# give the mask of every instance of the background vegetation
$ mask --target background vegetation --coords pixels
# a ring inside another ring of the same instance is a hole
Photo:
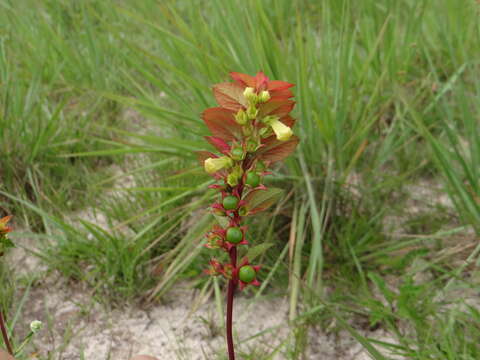
[[[193,151],[207,147],[202,137],[207,131],[199,116],[203,109],[215,105],[210,85],[227,79],[229,70],[254,74],[261,69],[270,77],[295,83],[298,150],[274,176],[289,193],[266,218],[251,220],[253,242],[270,246],[269,252],[259,255],[265,281],[255,296],[278,295],[290,298],[290,318],[296,326],[290,345],[281,350],[291,359],[300,359],[310,324],[330,324],[333,318],[338,327],[348,329],[378,359],[385,358],[371,346],[383,347],[411,359],[475,359],[480,357],[480,311],[467,300],[479,292],[480,180],[480,38],[480,5],[475,0],[296,1],[286,0],[210,1],[2,0],[0,8],[0,215],[15,214],[17,226],[37,235],[39,247],[37,253],[50,269],[57,269],[66,276],[90,284],[100,299],[122,306],[121,301],[158,300],[176,282],[184,279],[199,287],[212,287],[214,283],[199,275],[209,255],[201,246],[203,233],[213,221],[204,209],[214,194],[206,189],[210,181],[196,162]],[[360,336],[361,330],[384,327],[398,339],[396,344],[379,343]],[[1,292],[2,302],[7,309],[14,291]],[[84,213],[103,214],[104,222],[85,219]]]

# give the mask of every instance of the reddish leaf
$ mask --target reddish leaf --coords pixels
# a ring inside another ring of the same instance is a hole
[[[209,158],[218,158],[218,156],[213,153],[206,151],[196,151],[197,158],[201,165],[202,166],[204,166],[204,162]]]
[[[272,80],[274,81],[269,81],[267,90],[268,89],[270,91],[278,91],[287,89],[296,85],[287,82],[276,80]]]
[[[269,188],[266,190],[254,190],[248,193],[244,200],[246,204],[245,206],[247,209],[247,214],[251,215],[265,210],[277,202],[283,195],[284,190],[276,188]]]
[[[225,141],[220,138],[215,137],[211,136],[205,136],[205,139],[218,150],[224,154],[228,154],[229,150],[230,152],[230,147]]]
[[[262,117],[269,115],[275,115],[281,117],[285,116],[292,110],[296,103],[292,100],[269,100],[268,102],[260,106],[259,111],[259,116]]]
[[[241,73],[235,72],[231,72],[230,75],[232,78],[240,84],[245,86],[246,87],[255,87],[255,78],[249,75]]]
[[[294,96],[292,92],[290,90],[286,89],[284,90],[274,91],[270,91],[270,97],[271,95],[270,101],[275,100],[273,101],[286,100]]]
[[[216,107],[214,108],[210,108],[205,110],[202,115],[202,118],[211,132],[214,136],[223,140],[228,141],[235,139],[237,135],[241,133],[241,127],[235,122],[234,117],[234,112],[220,107]]]
[[[283,116],[285,117],[280,118],[280,121],[291,128],[295,125],[296,120],[289,115]]]
[[[269,80],[268,77],[266,77],[264,73],[260,71],[260,72],[257,73],[255,77],[255,89],[259,92],[265,90],[267,90]]]
[[[230,83],[228,82],[215,85],[213,88],[214,95],[219,105],[224,108],[237,112],[239,110],[247,106],[243,93],[245,88],[237,83]]]
[[[264,144],[265,146],[259,149],[257,153],[260,159],[272,162],[283,160],[285,158],[294,151],[300,139],[296,136],[292,136],[289,140],[285,141],[281,141],[277,140],[275,136],[273,136],[266,139]]]

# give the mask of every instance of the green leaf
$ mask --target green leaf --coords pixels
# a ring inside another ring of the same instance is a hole
[[[246,207],[248,211],[246,215],[251,215],[261,211],[264,211],[275,203],[283,196],[284,190],[276,188],[270,188],[265,190],[255,190],[250,192],[244,199],[246,203]]]
[[[224,216],[219,216],[215,214],[213,214],[214,218],[216,219],[220,226],[224,228],[228,227],[229,222],[228,217]]]
[[[6,236],[0,236],[0,252],[9,248],[14,247],[14,243]]]
[[[382,277],[381,278],[378,274],[371,272],[369,272],[367,276],[368,276],[371,281],[375,284],[389,303],[392,304],[395,298],[395,293],[390,290]]]
[[[269,248],[273,246],[274,244],[270,242],[266,243],[263,243],[253,247],[249,249],[246,255],[246,256],[250,262],[254,259],[266,252]]]

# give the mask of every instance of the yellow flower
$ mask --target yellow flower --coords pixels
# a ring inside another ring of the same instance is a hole
[[[281,141],[287,141],[293,134],[291,128],[279,121],[278,118],[271,119],[268,123],[272,128],[275,134],[276,134],[276,138]]]
[[[207,173],[212,174],[226,167],[230,167],[233,165],[233,161],[228,157],[226,156],[222,156],[224,157],[214,158],[209,158],[205,160],[204,164],[204,168]]]

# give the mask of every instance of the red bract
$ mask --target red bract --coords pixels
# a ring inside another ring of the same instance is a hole
[[[230,152],[231,148],[229,144],[223,140],[223,139],[211,136],[205,136],[205,139],[213,146],[219,151],[224,154],[228,154]]]
[[[202,115],[202,118],[209,129],[214,136],[226,141],[230,141],[241,137],[241,126],[235,122],[234,114],[237,112],[231,110],[231,109],[220,107],[213,107],[215,108],[210,108],[204,111]]]
[[[277,140],[273,135],[264,141],[264,146],[260,148],[257,152],[258,158],[262,160],[269,161],[273,163],[284,159],[290,155],[295,149],[299,142],[299,138],[295,136],[291,136],[290,140],[285,141],[281,141]]]
[[[214,259],[210,260],[210,267],[205,272],[211,275],[222,275],[228,280],[227,309],[227,340],[229,360],[234,360],[234,354],[232,332],[232,314],[234,293],[238,285],[241,290],[247,285],[260,285],[257,277],[260,266],[250,265],[246,257],[241,263],[237,264],[238,245],[248,245],[246,238],[246,228],[243,224],[244,216],[256,214],[273,205],[283,194],[282,189],[268,188],[264,183],[264,176],[271,173],[267,170],[271,165],[285,158],[294,151],[299,141],[292,131],[295,121],[290,115],[295,105],[290,88],[295,85],[284,81],[270,80],[262,71],[253,76],[232,71],[231,76],[234,81],[218,84],[213,87],[213,92],[219,106],[207,109],[202,113],[202,118],[212,135],[204,137],[218,153],[203,151],[197,152],[198,158],[207,173],[220,182],[208,187],[219,192],[220,197],[210,206],[215,215],[223,217],[224,228],[216,224],[206,236],[206,247],[225,251],[231,260],[225,265]]]
[[[235,271],[232,265],[230,264],[222,264],[218,261],[215,259],[211,259],[209,263],[210,263],[210,267],[208,269],[204,270],[205,273],[209,275],[214,276],[222,275],[228,279],[232,279]]]
[[[246,106],[246,102],[243,96],[244,87],[238,84],[234,83],[222,83],[214,86],[213,89],[214,95],[218,103],[222,108],[234,111],[235,112]]]
[[[206,274],[214,276],[216,276],[220,275],[223,271],[223,265],[215,259],[211,259],[209,262],[210,266],[209,268],[204,270]]]
[[[289,98],[294,96],[288,89],[294,86],[294,84],[282,81],[275,80],[271,81],[265,76],[263,72],[259,72],[255,77],[249,75],[236,72],[231,72],[230,74],[237,84],[244,87],[253,87],[257,91],[267,90],[271,93],[272,97],[277,96],[283,95],[284,98]]]
[[[211,231],[206,234],[207,242],[205,245],[207,248],[216,249],[224,246],[225,244],[225,229],[215,224]]]

